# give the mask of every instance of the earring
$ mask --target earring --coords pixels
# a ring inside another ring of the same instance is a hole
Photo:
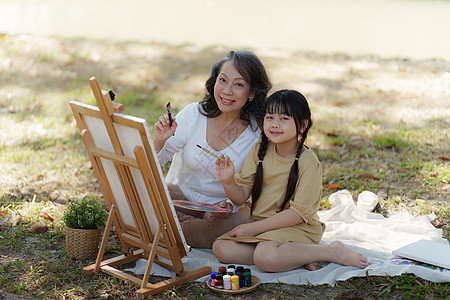
[[[301,141],[302,137],[301,135],[298,135],[298,141]]]
[[[250,102],[252,102],[254,99],[255,98],[249,97],[248,100]]]

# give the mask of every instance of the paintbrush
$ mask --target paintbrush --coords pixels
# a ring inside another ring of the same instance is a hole
[[[207,153],[220,160],[224,162],[226,161],[222,158],[218,156],[212,152],[211,152],[208,150],[197,144],[197,148],[198,147]]]
[[[173,121],[171,110],[171,105],[169,101],[166,106],[166,109],[168,114],[170,125],[171,128]]]

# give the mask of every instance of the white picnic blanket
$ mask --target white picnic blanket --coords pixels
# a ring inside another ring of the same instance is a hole
[[[328,284],[334,287],[335,281],[343,281],[352,277],[375,276],[395,276],[405,273],[412,273],[421,278],[435,282],[450,282],[450,270],[434,270],[420,265],[395,265],[389,263],[393,250],[421,239],[426,239],[441,243],[448,244],[447,240],[442,237],[442,230],[434,227],[430,222],[434,219],[434,215],[426,216],[414,216],[407,212],[403,212],[386,218],[379,214],[370,212],[363,208],[352,203],[341,203],[329,210],[319,212],[320,219],[328,226],[321,242],[327,244],[335,240],[340,240],[350,248],[364,255],[369,261],[371,265],[364,269],[344,266],[333,263],[322,263],[323,268],[316,271],[309,271],[303,268],[299,268],[291,271],[279,273],[271,273],[263,272],[254,266],[245,266],[251,269],[252,273],[260,278],[262,283],[266,283],[309,284]],[[210,249],[202,249],[194,248],[183,260],[184,266],[192,269],[196,269],[203,266],[209,266],[214,270],[223,265],[219,262]],[[174,277],[174,273],[154,263],[151,271],[152,275]],[[139,274],[144,274],[147,260],[141,259],[136,262],[136,267],[127,270]],[[207,281],[208,275],[197,280],[198,281]]]

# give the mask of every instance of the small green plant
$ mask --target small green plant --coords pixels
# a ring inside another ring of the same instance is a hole
[[[68,206],[68,209],[64,212],[63,220],[66,226],[71,228],[78,229],[97,229],[104,225],[105,225],[108,216],[108,212],[98,198],[90,196],[86,196],[78,201],[71,201]]]

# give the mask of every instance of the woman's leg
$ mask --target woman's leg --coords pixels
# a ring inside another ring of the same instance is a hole
[[[176,208],[177,215],[186,241],[191,247],[202,248],[211,248],[213,243],[216,238],[229,231],[238,225],[245,223],[250,213],[249,207],[244,205],[238,212],[231,214],[229,218],[223,219],[214,217],[209,213],[200,212],[186,209]],[[177,185],[167,184],[172,200],[187,200],[186,198]]]
[[[206,213],[203,219],[192,219],[181,222],[181,227],[187,243],[192,247],[203,248],[211,248],[215,239],[237,226],[246,222],[249,213],[247,208],[242,207],[238,212],[231,214],[229,218],[223,219],[214,217],[210,213]]]
[[[360,254],[346,247],[342,242],[336,241],[328,245],[305,244],[299,243],[288,243],[280,245],[277,241],[267,241],[265,242],[259,242],[255,250],[253,258],[256,265],[261,269],[268,272],[281,272],[290,270],[319,261],[333,262],[347,266],[353,266],[361,268],[366,268],[369,264],[366,258]]]
[[[239,264],[250,265],[254,265],[253,256],[256,244],[251,244],[241,243],[230,240],[216,240],[212,247],[213,252],[218,259],[223,263],[230,264],[230,263]]]

